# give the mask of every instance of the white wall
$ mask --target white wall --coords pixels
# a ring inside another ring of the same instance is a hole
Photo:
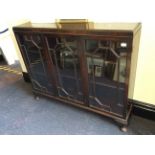
[[[8,30],[4,32],[3,31],[7,29],[8,27],[6,23],[0,23],[0,32],[3,32],[3,33],[0,34],[0,45],[1,51],[2,53],[0,53],[1,54],[3,54],[4,57],[8,65],[11,65],[15,63],[18,59],[15,47],[14,48],[14,44],[10,35],[10,31]]]
[[[155,23],[153,15],[155,12],[153,0],[142,1],[136,0],[102,0],[75,0],[77,1],[69,0],[62,1],[58,0],[39,0],[41,1],[35,0],[36,1],[28,0],[22,0],[24,1],[19,0],[9,1],[11,0],[6,0],[3,2],[3,6],[0,10],[0,21],[7,21],[15,20],[23,18],[27,18],[35,22],[53,22],[55,18],[87,18],[94,21],[99,22],[142,22],[142,30],[141,39],[137,69],[135,85],[134,94],[133,98],[140,101],[155,104],[155,81],[154,83],[155,75],[155,37],[154,39],[155,33]]]

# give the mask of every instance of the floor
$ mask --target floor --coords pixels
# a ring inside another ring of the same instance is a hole
[[[75,107],[58,102],[54,101],[41,97],[39,101],[35,100],[31,90],[31,86],[29,83],[25,83],[22,78],[22,75],[4,70],[0,70],[0,134],[7,135],[29,135],[33,134],[42,135],[50,134],[61,135],[103,135],[107,134],[114,135],[121,135],[128,134],[126,135],[137,134],[155,134],[155,122],[133,115],[132,115],[130,120],[130,124],[126,133],[122,132],[118,127],[116,123],[110,119]],[[16,69],[20,74],[19,67],[11,67]]]

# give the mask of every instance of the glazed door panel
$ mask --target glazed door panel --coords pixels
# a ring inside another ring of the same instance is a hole
[[[103,40],[85,39],[85,53],[87,64],[87,68],[89,84],[89,106],[95,108],[112,112],[121,116],[125,115],[125,109],[127,102],[127,100],[125,100],[126,96],[126,89],[127,69],[127,60],[129,49],[128,51],[128,46],[129,46],[128,42],[122,40],[119,41]]]
[[[58,96],[65,99],[69,100],[73,100],[82,104],[84,103],[83,84],[82,84],[80,64],[81,62],[79,52],[77,47],[78,43],[78,41],[76,37],[68,36],[56,36],[50,35],[52,36],[45,36],[46,43],[48,47],[48,50],[51,60],[53,63],[55,70],[57,80],[57,84]]]
[[[40,35],[36,34],[27,34],[17,33],[16,36],[20,46],[22,53],[24,59],[27,65],[27,68],[30,74],[32,84],[34,89],[38,91],[39,91],[53,95],[57,95],[55,94],[57,93],[52,80],[51,79],[50,72],[48,72],[49,62],[47,58],[47,54],[44,47],[42,38]]]
[[[17,36],[18,41],[22,50],[23,57],[26,62],[28,70],[31,75],[31,79],[34,89],[50,94],[53,96],[56,96],[66,100],[70,100],[77,103],[86,105],[96,109],[110,112],[120,116],[125,116],[127,107],[127,97],[126,99],[127,91],[128,77],[129,73],[128,71],[130,51],[130,42],[126,40],[118,40],[94,39],[88,38],[63,35],[63,36],[57,35],[20,34],[20,32]]]

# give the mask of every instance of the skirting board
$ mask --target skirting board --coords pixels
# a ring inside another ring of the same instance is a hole
[[[155,121],[155,105],[147,103],[141,102],[142,101],[133,100],[129,99],[129,102],[133,104],[133,113],[138,116],[148,119]]]
[[[153,120],[155,121],[155,105],[150,104],[141,102],[142,101],[132,100],[134,99],[129,99],[129,101],[132,105],[133,103],[133,113],[138,116],[148,119]],[[23,73],[23,77],[25,82],[31,82],[30,78],[28,73],[24,72]]]

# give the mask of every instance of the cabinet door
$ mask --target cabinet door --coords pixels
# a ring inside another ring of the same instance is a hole
[[[83,86],[81,76],[80,62],[80,58],[79,53],[77,47],[78,41],[76,37],[70,36],[58,36],[50,35],[45,37],[48,48],[48,50],[51,60],[52,61],[54,66],[57,79],[57,88],[59,97],[62,98],[83,104],[84,102]]]
[[[40,91],[44,93],[48,93],[54,95],[56,94],[56,89],[55,89],[53,84],[51,83],[54,81],[51,81],[50,72],[48,72],[49,62],[48,64],[47,54],[44,48],[42,40],[40,35],[36,34],[29,34],[17,33],[16,36],[26,65],[31,78],[31,81],[34,89],[38,91]]]
[[[90,107],[108,111],[117,115],[124,116],[125,114],[127,102],[127,90],[126,92],[127,86],[128,75],[127,66],[127,60],[129,52],[129,43],[126,41],[121,40],[119,41],[105,40],[101,40],[85,39],[85,54],[87,61],[87,65],[89,84],[89,103]]]

